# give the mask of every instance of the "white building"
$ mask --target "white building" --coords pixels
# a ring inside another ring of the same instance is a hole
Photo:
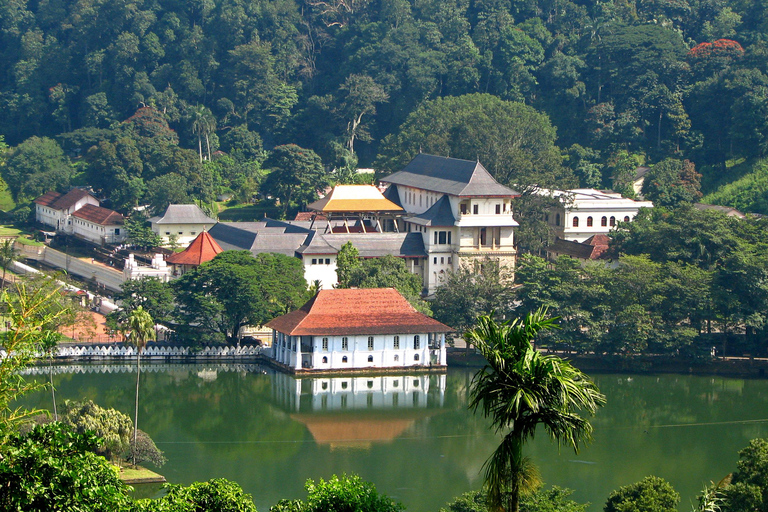
[[[333,371],[368,369],[421,367],[444,367],[446,363],[445,333],[454,332],[451,328],[416,311],[394,288],[378,289],[344,289],[322,290],[301,308],[270,321],[266,326],[273,329],[272,356],[278,363],[294,372],[326,370]]]
[[[171,235],[175,235],[177,243],[181,245],[187,245],[193,241],[199,233],[209,230],[218,221],[209,217],[195,204],[188,204],[184,205],[169,205],[164,214],[160,216],[149,219],[152,231],[161,237],[164,243],[168,243]]]
[[[653,203],[649,201],[637,201],[623,197],[618,193],[607,191],[600,191],[593,189],[575,189],[562,191],[541,189],[539,193],[560,199],[560,205],[550,210],[545,218],[558,238],[571,241],[582,242],[597,234],[606,234],[611,230],[615,228],[618,222],[629,222],[633,220],[641,208],[653,208]]]
[[[99,206],[99,201],[86,190],[75,188],[65,194],[54,192],[48,192],[34,201],[36,206],[36,221],[54,227],[57,232],[74,236],[99,245],[120,243],[125,240],[127,234],[123,226],[124,218],[122,214]]]
[[[408,214],[403,218],[404,231],[421,233],[426,254],[423,274],[425,291],[429,296],[440,285],[445,273],[456,270],[462,265],[490,257],[509,267],[514,267],[516,255],[514,244],[514,228],[518,226],[512,215],[512,200],[521,194],[498,183],[479,162],[423,154],[419,154],[402,170],[382,179],[382,183],[390,185],[384,195],[403,207]]]
[[[56,231],[72,235],[73,227],[71,220],[71,215],[77,210],[88,204],[99,206],[100,202],[85,189],[75,188],[64,194],[53,191],[48,192],[34,200],[36,207],[35,213],[37,222],[54,227]]]

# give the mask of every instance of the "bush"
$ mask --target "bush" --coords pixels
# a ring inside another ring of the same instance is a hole
[[[114,409],[105,409],[88,400],[83,402],[71,401],[65,401],[65,413],[62,418],[62,422],[70,426],[77,432],[83,434],[90,431],[104,442],[97,450],[97,453],[106,457],[111,460],[117,460],[125,453],[130,451],[130,442],[132,437],[133,425],[130,417]]]
[[[131,461],[135,460],[136,464],[140,464],[147,461],[159,467],[165,464],[167,460],[164,456],[162,451],[159,450],[150,436],[143,431],[139,429],[136,436],[136,444],[131,437],[129,450],[124,455],[125,461]]]
[[[173,484],[165,484],[163,487],[168,493],[158,500],[149,499],[137,500],[130,512],[256,512],[256,508],[250,495],[243,492],[242,488],[236,483],[223,479],[214,479],[207,482],[196,482],[187,487]]]
[[[308,480],[305,485],[308,495],[306,501],[294,500],[281,500],[274,506],[270,508],[270,512],[401,512],[405,507],[401,504],[393,501],[385,495],[378,493],[374,485],[363,480],[357,475],[343,475],[339,478],[335,474],[327,482],[321,479],[317,484],[312,480]]]
[[[680,496],[666,480],[653,476],[648,476],[639,482],[622,487],[610,494],[604,508],[604,512],[676,512],[676,505],[680,500]]]

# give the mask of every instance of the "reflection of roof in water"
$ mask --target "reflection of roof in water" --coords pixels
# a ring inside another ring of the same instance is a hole
[[[329,445],[332,449],[339,448],[369,448],[375,443],[390,443],[402,435],[420,419],[431,417],[442,411],[438,409],[410,408],[404,409],[389,410],[389,414],[383,414],[379,411],[369,414],[363,411],[357,410],[347,413],[291,414],[292,419],[305,425],[317,443],[323,445]]]

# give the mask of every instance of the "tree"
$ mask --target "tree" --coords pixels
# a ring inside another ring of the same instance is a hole
[[[26,382],[19,372],[32,362],[44,336],[51,330],[49,326],[55,323],[58,317],[64,314],[64,310],[50,309],[49,304],[59,293],[59,288],[34,287],[23,281],[15,282],[11,290],[3,290],[0,296],[0,305],[6,318],[8,329],[0,336],[0,343],[5,351],[15,356],[0,358],[0,447],[4,444],[8,436],[20,422],[38,411],[28,411],[16,405],[18,399],[29,392],[42,388],[43,384]]]
[[[403,259],[390,255],[377,258],[368,258],[360,261],[358,265],[352,265],[351,269],[347,269],[348,277],[346,286],[339,285],[340,288],[395,288],[406,298],[413,307],[424,314],[431,315],[429,304],[421,298],[422,280],[419,276],[409,271]]]
[[[157,233],[153,232],[146,216],[143,212],[137,212],[125,219],[125,227],[127,234],[127,238],[128,242],[145,250],[151,249],[155,247],[159,247],[162,243],[162,238]]]
[[[19,259],[19,254],[15,251],[14,240],[6,239],[0,243],[0,265],[3,271],[2,278],[2,283],[0,283],[0,290],[5,288],[6,273],[8,268],[16,261]]]
[[[196,512],[200,511],[233,512],[256,512],[256,508],[250,495],[243,492],[242,488],[237,483],[222,479],[215,479],[205,482],[196,482],[186,487],[174,484],[164,484],[165,495],[158,499],[145,499],[136,501],[132,512]]]
[[[339,288],[349,288],[352,274],[361,266],[361,261],[359,257],[359,252],[354,246],[350,240],[341,246],[337,256],[337,279]]]
[[[677,504],[680,500],[680,496],[668,482],[661,478],[653,476],[648,476],[639,482],[625,486],[611,493],[604,507],[604,512],[675,512]]]
[[[702,195],[700,188],[701,174],[697,173],[694,164],[688,160],[682,161],[668,158],[652,166],[650,171],[645,178],[642,191],[644,196],[658,206],[674,208],[684,202],[691,203],[696,202]]]
[[[141,354],[148,341],[154,341],[156,337],[155,324],[150,314],[140,305],[134,310],[130,314],[124,327],[126,334],[126,338],[128,343],[136,347],[137,368],[134,426],[133,433],[133,444],[136,445],[138,430],[139,388],[141,367],[140,366],[140,360]],[[136,465],[136,453],[134,450],[131,464]]]
[[[757,438],[750,441],[749,445],[739,452],[739,460],[730,485],[725,490],[726,498],[729,504],[728,512],[746,512],[750,510],[764,511],[768,502],[768,440]]]
[[[473,343],[486,359],[486,365],[474,376],[470,390],[470,408],[475,411],[481,409],[484,415],[491,418],[491,425],[498,432],[507,431],[500,445],[486,462],[484,466],[485,485],[491,507],[496,510],[519,511],[520,496],[538,488],[538,475],[530,459],[523,456],[523,448],[526,441],[534,436],[537,427],[541,424],[551,437],[578,450],[581,444],[590,440],[592,428],[589,422],[578,414],[581,409],[592,415],[605,403],[605,398],[587,376],[562,358],[537,352],[532,344],[539,332],[555,328],[554,320],[546,317],[546,310],[541,309],[524,317],[498,325],[490,315],[481,316],[476,327],[466,332],[464,336],[468,343]]]
[[[95,452],[112,461],[117,461],[130,448],[132,428],[132,423],[130,417],[114,409],[106,409],[99,406],[90,400],[80,402],[66,400],[64,407],[65,411],[62,417],[62,423],[66,424],[79,434],[92,433],[100,439],[101,443]]]
[[[435,319],[452,327],[460,333],[474,325],[479,315],[488,314],[495,310],[502,319],[507,318],[514,308],[512,291],[510,285],[513,276],[511,270],[501,265],[495,260],[487,259],[474,265],[470,263],[449,274],[436,291],[431,306]]]
[[[0,462],[0,510],[84,510],[96,512],[111,512],[127,509],[131,502],[126,485],[120,480],[113,466],[103,457],[95,453],[100,442],[92,432],[76,433],[58,422],[36,427],[26,435],[15,433],[10,436],[4,449]]]
[[[542,187],[569,188],[577,183],[571,171],[562,167],[562,155],[555,144],[556,132],[546,115],[525,104],[505,101],[488,94],[470,94],[458,97],[448,97],[426,102],[408,116],[396,134],[386,136],[374,166],[382,173],[396,172],[421,151],[433,154],[480,161],[499,182],[521,189],[533,185]]]
[[[550,489],[539,489],[535,492],[521,497],[520,508],[521,512],[585,512],[587,505],[578,503],[568,498],[574,491],[554,486]],[[441,508],[439,512],[490,512],[487,493],[481,490],[467,492],[455,498],[452,502],[448,503],[447,508]]]
[[[56,141],[49,138],[31,137],[11,150],[7,156],[5,165],[2,169],[2,175],[17,203],[32,199],[46,192],[53,190],[66,190],[69,185],[72,174],[72,170],[66,157]]]
[[[190,107],[187,117],[192,133],[196,135],[198,140],[200,162],[203,163],[202,138],[205,138],[208,156],[208,160],[211,160],[211,155],[209,137],[216,129],[216,120],[213,114],[209,109],[202,105],[198,105],[195,107]]]
[[[114,298],[119,301],[120,307],[118,318],[123,318],[128,316],[140,306],[157,322],[161,323],[170,321],[173,310],[173,295],[170,285],[153,276],[140,276],[139,278],[126,281],[121,284],[121,291],[115,294]]]
[[[270,512],[344,512],[348,511],[365,512],[401,512],[405,508],[402,504],[394,502],[387,496],[379,493],[372,483],[364,481],[357,475],[348,475],[344,474],[340,477],[334,475],[327,481],[321,479],[316,483],[312,480],[308,480],[305,485],[307,492],[307,499],[303,502],[299,500],[291,501],[282,499],[277,505],[270,508]]]
[[[264,167],[271,170],[261,187],[262,193],[271,195],[279,199],[282,204],[283,212],[302,207],[318,198],[318,191],[324,190],[329,182],[329,178],[322,164],[320,157],[312,150],[290,144],[275,147],[265,162]]]
[[[346,78],[340,89],[344,96],[343,105],[345,116],[348,120],[347,125],[347,142],[346,146],[349,152],[353,155],[355,139],[366,141],[371,140],[371,136],[365,128],[362,118],[366,115],[376,115],[376,104],[388,101],[389,97],[383,87],[378,84],[369,76],[352,74]]]
[[[202,331],[224,336],[227,342],[233,344],[238,342],[241,328],[246,325],[262,325],[271,319],[301,306],[306,299],[307,284],[303,276],[303,267],[298,259],[275,253],[261,253],[254,256],[248,251],[224,251],[213,259],[188,272],[172,283],[177,305],[176,315],[180,322],[187,325],[199,325]]]

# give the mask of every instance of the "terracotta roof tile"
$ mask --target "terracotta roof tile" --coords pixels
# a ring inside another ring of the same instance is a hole
[[[180,265],[193,265],[198,266],[203,263],[212,260],[215,256],[224,251],[209,233],[204,231],[197,236],[184,251],[169,256],[166,260],[169,263]]]
[[[63,194],[53,191],[49,191],[41,196],[34,200],[35,203],[42,206],[51,207],[56,200],[60,198]]]
[[[289,335],[329,335],[438,333],[453,332],[451,328],[415,310],[399,292],[392,288],[376,288],[374,289],[344,289],[322,290],[312,299],[299,309],[272,320],[266,326]]]
[[[124,221],[123,215],[113,210],[96,206],[91,204],[87,204],[75,211],[72,216],[77,217],[90,222],[101,225],[121,225]]]
[[[91,195],[87,190],[79,188],[75,188],[64,194],[52,191],[48,192],[45,194],[34,200],[35,203],[58,210],[64,210],[69,208],[83,198]]]

